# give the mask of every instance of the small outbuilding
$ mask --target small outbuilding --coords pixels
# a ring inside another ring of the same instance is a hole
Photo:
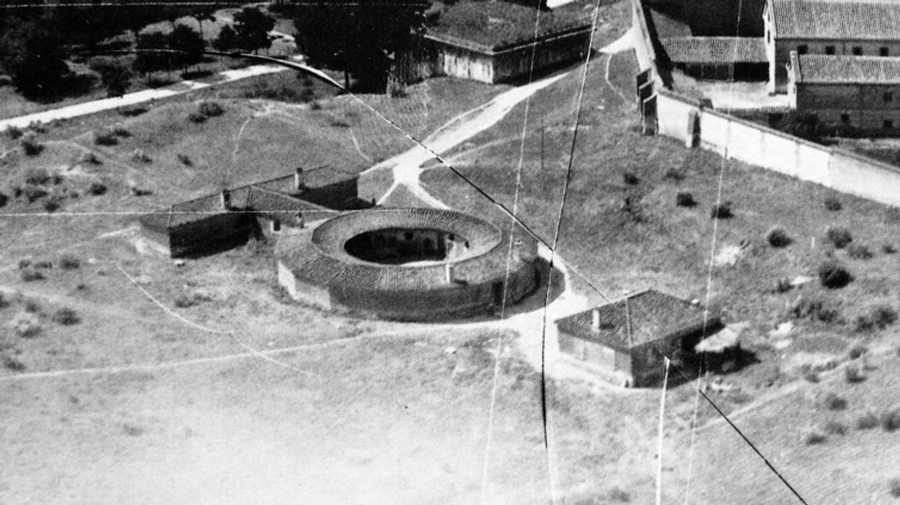
[[[558,66],[585,58],[589,49],[592,27],[591,19],[578,10],[563,10],[545,12],[502,1],[457,2],[442,14],[435,26],[429,28],[425,37],[432,55],[433,74],[464,78],[493,84],[525,76],[532,72],[539,73]]]
[[[556,320],[560,350],[565,354],[598,366],[609,373],[604,376],[619,378],[626,386],[645,387],[654,385],[660,381],[664,372],[664,358],[668,357],[679,366],[689,366],[697,359],[697,344],[722,328],[720,317],[706,314],[702,306],[653,290],[644,290],[586,311]]]

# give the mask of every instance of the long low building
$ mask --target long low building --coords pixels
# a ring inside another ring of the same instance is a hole
[[[589,49],[592,30],[591,20],[580,12],[566,11],[544,12],[505,2],[489,1],[485,2],[459,2],[442,14],[437,24],[429,28],[426,37],[433,62],[433,73],[491,83],[496,83],[528,76],[531,72],[540,73],[561,65],[585,58]]]
[[[836,125],[844,125],[864,130],[894,130],[900,127],[900,57],[839,56],[800,54],[792,51],[788,70],[789,79],[788,92],[792,107],[802,113],[814,114],[820,122]]]
[[[670,37],[659,40],[669,60],[674,67],[694,77],[703,78],[735,80],[765,80],[767,76],[768,62],[765,45],[762,38],[742,37]]]

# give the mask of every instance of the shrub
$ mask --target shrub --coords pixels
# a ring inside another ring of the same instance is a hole
[[[35,132],[29,131],[24,133],[20,139],[20,144],[25,154],[29,156],[34,156],[39,154],[43,149],[43,145],[38,141]]]
[[[631,499],[629,494],[625,491],[618,487],[614,487],[608,491],[607,496],[610,502],[626,503],[630,502]]]
[[[866,377],[862,373],[858,367],[850,365],[852,366],[848,366],[844,369],[845,379],[847,383],[854,384],[859,383],[865,381]]]
[[[883,244],[881,249],[884,254],[893,254],[897,252],[897,250],[893,244],[887,243]]]
[[[48,128],[42,122],[38,121],[31,121],[28,126],[27,129],[36,133],[48,133]]]
[[[849,229],[842,227],[829,227],[826,232],[826,236],[829,241],[831,241],[835,248],[841,249],[847,246],[853,239]]]
[[[109,131],[104,131],[99,133],[95,133],[94,138],[94,145],[107,146],[117,145],[119,141],[117,137],[113,132]]]
[[[40,303],[37,299],[29,298],[24,301],[24,308],[25,312],[30,313],[39,314],[41,311],[41,307]]]
[[[150,157],[141,149],[136,149],[132,152],[131,159],[136,162],[148,163],[152,161]]]
[[[147,107],[138,105],[138,106],[123,108],[119,109],[119,114],[126,117],[132,117],[140,115],[145,113],[149,110]]]
[[[821,284],[825,287],[831,289],[835,289],[844,287],[852,281],[852,277],[850,273],[844,266],[832,261],[826,261],[819,267],[818,274]]]
[[[207,117],[198,111],[193,111],[188,114],[188,120],[192,122],[197,124],[202,123],[206,121]]]
[[[847,426],[840,422],[836,421],[828,421],[824,426],[824,433],[831,435],[844,435],[847,430]]]
[[[684,172],[677,168],[673,167],[668,167],[664,173],[664,178],[669,179],[676,181],[680,181],[684,180],[686,176],[685,176]]]
[[[79,163],[84,164],[90,164],[97,165],[101,164],[100,159],[96,156],[97,155],[89,150],[81,155],[79,159]]]
[[[857,359],[867,352],[869,351],[865,345],[857,344],[850,349],[849,354],[849,359],[853,360]]]
[[[885,305],[879,305],[872,308],[869,314],[859,315],[856,320],[855,329],[858,332],[867,332],[876,329],[882,330],[896,321],[898,316],[895,310],[889,306]]]
[[[72,255],[65,254],[60,257],[59,263],[60,267],[66,270],[72,270],[80,268],[80,260]]]
[[[177,154],[177,158],[183,165],[188,166],[188,167],[193,165],[193,163],[189,156],[186,155],[182,153]]]
[[[805,429],[802,435],[803,442],[807,445],[812,445],[824,443],[826,439],[826,434],[816,427]]]
[[[55,323],[63,325],[72,325],[76,324],[81,321],[79,317],[73,309],[64,307],[59,309],[54,312],[51,318]]]
[[[34,337],[40,333],[41,328],[38,316],[32,313],[22,312],[17,315],[10,324],[18,337],[29,338]]]
[[[207,117],[214,117],[222,115],[224,113],[224,109],[219,102],[211,101],[204,101],[199,104],[198,108],[198,112],[203,115]]]
[[[27,171],[25,175],[25,180],[26,184],[33,185],[43,185],[49,183],[51,180],[51,176],[47,170],[43,168],[32,168]]]
[[[26,368],[25,365],[14,356],[11,355],[7,352],[0,352],[0,362],[2,362],[3,367],[11,371],[18,372],[22,371]]]
[[[22,189],[22,193],[30,204],[37,200],[47,195],[47,190],[40,186],[26,184]]]
[[[697,204],[693,197],[692,193],[688,192],[678,192],[676,195],[676,205],[682,207],[692,207]]]
[[[784,293],[791,290],[793,286],[789,278],[781,278],[776,281],[775,292],[778,293]]]
[[[837,411],[846,409],[848,404],[847,400],[833,392],[829,392],[826,396],[823,401],[824,405],[828,410]]]
[[[725,219],[733,217],[733,213],[730,202],[722,202],[711,206],[711,218],[716,219]]]
[[[45,278],[44,274],[40,271],[29,268],[24,269],[20,270],[20,278],[25,282],[29,282],[46,279]]]
[[[9,198],[5,193],[0,192],[0,208],[1,208],[7,205]]]
[[[177,296],[174,301],[175,307],[180,308],[188,308],[196,305],[200,302],[194,298],[182,293]]]
[[[871,259],[873,256],[872,252],[870,251],[868,247],[862,244],[852,244],[847,247],[847,252],[848,256],[854,259]]]
[[[766,240],[771,246],[777,248],[784,247],[790,244],[792,240],[787,233],[782,227],[777,226],[770,229],[766,234]]]
[[[126,138],[131,136],[130,131],[121,123],[117,123],[112,126],[110,131],[116,136]]]
[[[894,478],[889,481],[890,495],[895,498],[900,498],[900,478]]]
[[[107,187],[103,184],[99,182],[92,182],[88,189],[88,193],[95,196],[104,195],[107,191]]]
[[[22,258],[18,260],[17,265],[18,269],[24,269],[28,267],[32,264],[32,259],[28,258]]]
[[[825,197],[824,204],[826,209],[830,211],[838,211],[842,209],[842,205],[841,201],[837,198],[833,196]]]
[[[17,140],[23,136],[23,132],[20,128],[10,125],[4,131],[5,136],[11,140]]]
[[[639,184],[640,181],[638,177],[634,174],[630,172],[625,172],[623,175],[623,179],[625,184],[630,185],[635,185]]]
[[[883,430],[889,432],[893,432],[900,429],[900,409],[895,408],[882,414],[880,421],[881,426]]]
[[[858,429],[863,430],[875,428],[879,423],[879,419],[876,413],[872,410],[868,410],[861,414],[856,418],[855,423],[855,427]]]
[[[350,124],[345,120],[340,118],[333,118],[330,122],[331,127],[344,128],[349,128]]]
[[[46,212],[50,213],[54,212],[60,208],[62,199],[61,197],[54,195],[49,198],[43,202],[43,207]]]

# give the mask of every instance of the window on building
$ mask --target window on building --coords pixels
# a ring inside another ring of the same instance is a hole
[[[892,120],[884,120],[883,123],[883,128],[887,130],[893,129],[894,128],[894,124]]]
[[[888,91],[883,93],[883,98],[884,102],[892,102],[893,100],[893,93],[890,91]]]
[[[887,47],[880,47],[879,52],[879,53],[881,57],[885,57],[889,56],[889,48]]]
[[[840,115],[840,119],[841,123],[848,124],[850,121],[850,115],[847,113],[843,113]]]
[[[836,49],[835,46],[831,45],[827,46],[826,45],[825,51],[826,55],[833,55],[836,53]]]
[[[863,50],[861,46],[854,46],[852,49],[852,54],[858,56],[862,55],[863,54]]]
[[[808,45],[804,44],[800,45],[799,45],[797,50],[798,54],[807,54],[808,52]]]

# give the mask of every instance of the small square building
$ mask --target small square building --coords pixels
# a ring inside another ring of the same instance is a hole
[[[559,346],[562,353],[598,366],[611,373],[605,376],[623,378],[624,385],[639,387],[653,386],[661,381],[665,370],[664,361],[667,356],[678,366],[691,366],[697,357],[695,347],[706,337],[722,328],[720,317],[706,315],[704,309],[698,305],[654,290],[644,290],[589,310],[571,315],[557,320]]]

